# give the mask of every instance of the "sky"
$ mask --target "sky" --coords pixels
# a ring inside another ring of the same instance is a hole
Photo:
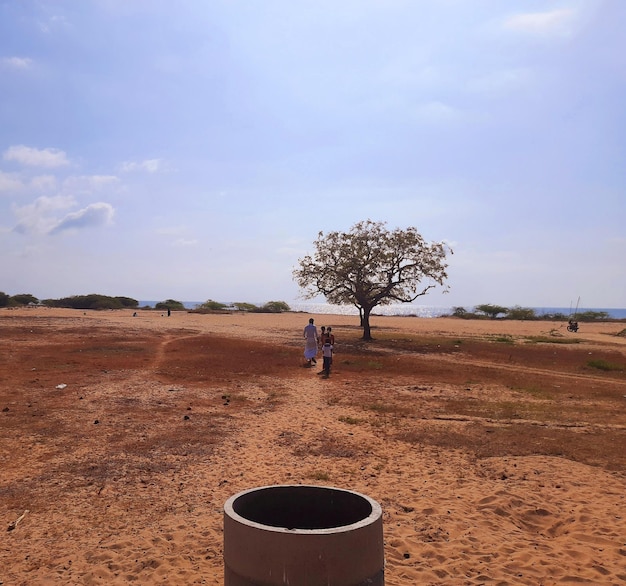
[[[389,229],[415,227],[428,242],[447,242],[454,252],[448,259],[448,293],[437,288],[415,302],[426,305],[470,307],[482,303],[529,307],[568,307],[580,298],[580,307],[626,307],[626,23],[626,3],[621,0],[265,0],[261,3],[241,0],[0,0],[0,290],[11,295],[28,292],[41,300],[90,293],[127,296],[140,300],[302,302],[301,293],[291,275],[300,258],[313,252],[318,232],[347,231],[361,220],[384,221]]]

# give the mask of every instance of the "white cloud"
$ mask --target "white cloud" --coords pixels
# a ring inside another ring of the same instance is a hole
[[[57,196],[51,197],[43,196],[36,199],[33,203],[20,207],[14,206],[13,211],[18,220],[18,222],[13,231],[24,234],[29,233],[36,233],[43,234],[47,233],[58,223],[58,219],[54,216],[57,212],[70,208],[75,204],[75,200],[69,196]]]
[[[103,202],[94,203],[76,212],[61,214],[76,204],[75,200],[70,196],[59,196],[51,197],[43,196],[36,199],[33,203],[20,207],[14,206],[13,210],[18,222],[14,229],[15,232],[23,234],[57,234],[69,230],[103,226],[111,223],[114,215],[114,209],[110,204]]]
[[[98,202],[89,205],[81,210],[68,214],[49,230],[49,234],[57,234],[69,230],[103,226],[111,223],[114,215],[114,209],[110,204],[103,202]]]
[[[65,191],[88,193],[115,185],[119,183],[118,177],[111,175],[84,175],[82,176],[71,176],[65,179],[63,183],[63,187]]]
[[[32,59],[25,57],[21,57],[14,56],[10,57],[4,57],[0,59],[0,64],[4,67],[13,69],[24,70],[29,69],[33,64]]]
[[[123,172],[127,172],[142,171],[150,173],[154,173],[159,171],[163,169],[163,164],[162,160],[157,158],[158,159],[150,159],[138,162],[130,161],[122,163],[121,168]]]
[[[30,183],[33,188],[39,191],[52,191],[56,189],[58,184],[56,176],[51,175],[39,175],[41,176],[36,176],[31,179]]]
[[[557,9],[552,11],[516,14],[505,20],[504,27],[511,30],[538,35],[547,36],[553,35],[564,36],[568,36],[573,33],[577,17],[577,13],[573,10],[569,9]]]
[[[22,182],[14,175],[0,171],[0,193],[12,193],[16,191],[21,189],[23,186]]]
[[[3,154],[4,159],[10,161],[14,161],[26,166],[53,168],[69,165],[69,161],[64,151],[52,148],[40,149],[29,147],[22,145],[10,146]]]

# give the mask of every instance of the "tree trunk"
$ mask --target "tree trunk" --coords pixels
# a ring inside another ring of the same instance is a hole
[[[363,328],[363,335],[362,339],[365,341],[370,341],[372,340],[370,324],[369,320],[370,316],[371,308],[364,308],[361,317],[361,324]]]

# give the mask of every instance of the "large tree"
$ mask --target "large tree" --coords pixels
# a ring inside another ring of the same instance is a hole
[[[314,242],[315,252],[299,260],[299,267],[293,270],[293,278],[305,292],[306,299],[322,294],[329,303],[340,305],[353,304],[359,309],[364,340],[371,340],[370,315],[374,307],[395,302],[410,303],[438,285],[443,286],[447,277],[446,255],[453,252],[444,242],[427,243],[414,227],[388,230],[385,223],[367,220],[355,224],[349,232],[320,232]]]

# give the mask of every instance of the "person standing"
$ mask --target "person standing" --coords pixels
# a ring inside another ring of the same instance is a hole
[[[304,353],[305,358],[309,367],[312,364],[317,364],[316,357],[318,349],[318,332],[316,327],[314,324],[314,319],[310,317],[308,325],[304,329],[305,346]]]
[[[319,341],[320,350],[325,341],[326,336],[325,329],[326,331],[326,327],[325,326],[321,326],[321,332],[320,336]]]
[[[330,374],[330,371],[332,363],[333,350],[333,346],[328,338],[327,338],[322,347],[323,365],[323,370],[322,370],[324,378],[328,378]]]

